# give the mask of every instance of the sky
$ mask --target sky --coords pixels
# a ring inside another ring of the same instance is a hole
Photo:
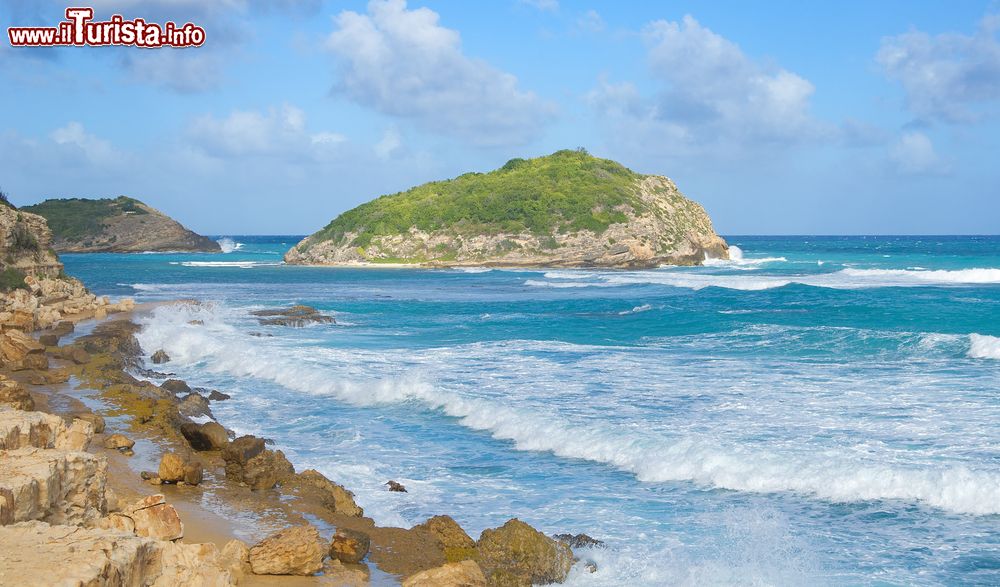
[[[304,234],[316,231],[340,213],[377,196],[471,171],[494,170],[512,157],[532,157],[579,146],[644,173],[665,175],[708,210],[720,234],[1000,234],[1000,1],[713,2],[524,0],[374,0],[370,2],[316,0],[0,0],[0,27],[56,25],[69,5],[93,6],[99,19],[116,13],[153,22],[193,22],[207,31],[204,46],[184,49],[113,47],[15,48],[0,38],[0,186],[18,206],[56,197],[133,196],[205,234]]]

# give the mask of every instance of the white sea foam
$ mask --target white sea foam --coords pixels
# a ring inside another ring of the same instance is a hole
[[[535,410],[517,408],[505,402],[443,390],[418,376],[387,377],[377,381],[337,380],[337,372],[314,358],[314,350],[288,348],[278,341],[255,340],[222,321],[212,307],[174,306],[157,307],[139,336],[143,348],[163,348],[179,366],[196,365],[204,372],[266,380],[298,392],[326,396],[361,408],[408,403],[443,412],[470,429],[488,432],[493,438],[510,441],[517,450],[548,452],[560,457],[589,460],[630,472],[644,482],[689,482],[705,487],[751,492],[793,492],[836,502],[850,502],[887,499],[921,503],[953,512],[983,515],[1000,514],[1000,472],[973,469],[960,464],[885,464],[842,451],[789,452],[783,447],[727,445],[712,436],[688,432],[675,438],[602,422],[576,423]],[[205,320],[205,327],[193,327],[186,322],[194,318]]]
[[[136,284],[118,284],[121,285],[127,285],[137,291],[143,291],[147,292],[152,291],[157,291],[162,289],[165,287],[162,285],[156,284],[134,283]]]
[[[245,261],[185,261],[181,262],[169,262],[173,265],[180,265],[186,267],[224,267],[251,268],[269,266],[277,266],[281,263],[267,262]]]
[[[468,273],[473,274],[484,273],[489,272],[494,270],[488,267],[457,267],[456,270],[463,273]]]
[[[974,333],[969,335],[970,345],[968,356],[972,358],[989,359],[1000,359],[1000,338]]]
[[[746,258],[742,249],[735,245],[730,245],[729,250],[729,259],[719,259],[706,257],[703,262],[703,266],[716,267],[725,267],[743,269],[754,269],[764,264],[776,262],[787,262],[786,257]]]
[[[630,310],[625,310],[618,313],[620,315],[636,314],[648,311],[652,309],[652,306],[649,304],[644,304],[639,306],[634,307]]]
[[[228,237],[223,237],[217,241],[220,246],[222,253],[230,253],[236,251],[240,249],[244,246],[243,243],[236,242],[232,239]]]

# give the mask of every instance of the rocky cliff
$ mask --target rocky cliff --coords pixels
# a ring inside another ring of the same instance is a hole
[[[20,281],[27,275],[38,277],[53,277],[61,274],[62,266],[52,248],[52,235],[44,218],[35,214],[19,210],[5,203],[0,203],[0,268],[8,279],[14,275],[20,275]]]
[[[122,196],[114,199],[51,199],[22,209],[45,217],[53,234],[52,246],[58,252],[132,252],[155,251],[191,251],[220,252],[220,246],[215,241],[192,232],[170,217],[138,200]]]
[[[685,197],[668,177],[637,174],[614,161],[592,157],[584,151],[560,151],[544,158],[511,160],[501,168],[488,173],[470,173],[451,180],[429,183],[395,195],[384,196],[342,214],[322,230],[308,237],[285,254],[287,264],[344,265],[368,263],[395,263],[437,266],[646,267],[699,264],[706,258],[728,258],[728,245],[715,233],[710,219],[701,205]]]

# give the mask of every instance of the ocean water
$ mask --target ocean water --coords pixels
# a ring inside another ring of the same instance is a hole
[[[314,467],[354,490],[367,513],[383,524],[409,526],[441,512],[454,516],[473,536],[516,515],[548,533],[585,532],[606,542],[608,547],[579,553],[598,564],[597,574],[574,568],[570,585],[879,585],[1000,584],[1000,237],[729,237],[742,258],[695,268],[663,268],[648,271],[343,269],[283,266],[280,257],[299,237],[230,237],[224,254],[63,255],[67,270],[98,292],[145,301],[193,298],[204,304],[158,308],[140,338],[148,353],[163,347],[173,359],[168,368],[195,385],[221,389],[234,397],[212,407],[225,426],[273,438],[299,468]],[[249,311],[294,303],[310,304],[336,317],[337,323],[300,329],[260,326]],[[382,486],[389,478],[402,482],[410,493],[390,493]]]

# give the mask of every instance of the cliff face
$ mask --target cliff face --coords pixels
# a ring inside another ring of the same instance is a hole
[[[52,249],[52,234],[43,217],[4,205],[0,205],[0,262],[0,269],[15,271],[35,277],[53,277],[59,275],[63,267]]]
[[[401,263],[434,266],[606,267],[628,268],[700,264],[706,257],[728,259],[728,244],[714,232],[710,218],[701,205],[685,197],[668,177],[639,175],[611,161],[597,159],[580,152],[561,152],[534,160],[519,160],[489,174],[469,174],[448,182],[436,182],[399,194],[383,197],[348,212],[286,253],[287,264],[346,265],[364,263]]]
[[[215,241],[190,231],[176,221],[157,210],[135,199],[124,197],[113,199],[52,199],[23,209],[39,214],[47,219],[53,234],[52,247],[59,252],[132,252],[155,251],[191,251],[220,252],[220,247]]]

